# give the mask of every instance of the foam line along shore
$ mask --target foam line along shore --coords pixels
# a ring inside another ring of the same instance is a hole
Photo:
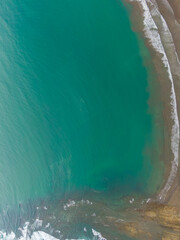
[[[167,5],[163,5],[165,1],[143,0],[130,0],[129,3],[135,5],[133,6],[138,6],[139,10],[143,16],[143,27],[142,31],[146,41],[146,43],[152,53],[156,53],[153,55],[163,63],[164,67],[164,71],[169,81],[167,84],[167,79],[161,80],[163,85],[169,84],[168,97],[163,95],[163,99],[164,98],[170,102],[170,104],[168,116],[169,120],[167,120],[169,125],[170,148],[171,154],[166,155],[167,161],[171,161],[171,165],[167,165],[169,169],[165,171],[169,172],[166,177],[167,178],[162,188],[157,195],[157,199],[162,202],[165,202],[169,197],[171,191],[176,183],[176,179],[179,165],[179,127],[178,104],[178,99],[177,94],[178,88],[177,84],[178,84],[177,80],[180,79],[180,66],[179,57],[177,51],[177,44],[175,44],[173,36],[171,33],[169,26],[166,21],[168,14],[171,9],[168,11]],[[161,9],[165,8],[167,12],[162,15],[160,10]],[[167,115],[168,110],[164,109],[165,114]],[[166,96],[167,92],[168,86],[166,90]],[[158,69],[157,72],[158,75]]]

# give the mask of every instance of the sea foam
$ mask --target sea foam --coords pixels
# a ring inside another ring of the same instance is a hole
[[[18,238],[14,232],[8,233],[7,233],[4,231],[0,231],[0,239],[7,240],[58,240],[62,239],[67,240],[86,240],[83,238],[74,239],[76,238],[67,239],[63,238],[63,235],[60,235],[59,239],[39,229],[41,226],[42,228],[43,221],[38,219],[36,219],[34,223],[36,224],[36,231],[30,232],[35,229],[33,223],[31,226],[30,222],[26,222],[23,227],[18,229],[21,233],[21,236],[19,237]],[[92,240],[107,240],[107,239],[103,237],[101,233],[92,228],[91,230],[92,234]],[[87,230],[88,229],[84,228],[84,232],[87,232]],[[61,233],[61,231],[57,230],[55,232]],[[48,228],[50,225],[51,224],[48,224]]]
[[[169,176],[165,185],[158,195],[158,199],[161,201],[165,200],[165,198],[173,183],[175,179],[177,172],[178,168],[178,164],[179,140],[179,122],[177,110],[177,106],[176,97],[173,78],[170,65],[161,39],[157,25],[154,20],[151,14],[151,11],[155,16],[155,14],[160,16],[161,22],[163,26],[164,33],[168,33],[171,34],[166,23],[166,22],[160,13],[157,7],[158,6],[153,5],[152,1],[148,0],[130,0],[130,2],[135,2],[139,3],[143,11],[143,15],[144,29],[143,29],[145,36],[149,41],[149,42],[154,49],[156,51],[162,55],[161,59],[167,71],[169,79],[171,83],[171,92],[170,96],[171,112],[171,118],[173,122],[171,133],[171,148],[173,155],[173,159],[171,163],[171,170]],[[147,4],[151,5],[151,10],[149,8]],[[177,59],[177,54],[176,57]]]

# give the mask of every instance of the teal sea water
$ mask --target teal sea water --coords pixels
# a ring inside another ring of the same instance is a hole
[[[101,199],[102,202],[112,198],[128,195],[141,195],[146,197],[153,193],[157,190],[162,172],[151,158],[151,152],[155,151],[157,145],[154,133],[155,125],[153,116],[149,113],[148,98],[149,100],[147,73],[141,57],[136,35],[132,32],[127,11],[121,1],[111,0],[50,0],[23,0],[0,1],[0,154],[0,206],[1,212],[26,205],[23,209],[0,223],[4,230],[16,229],[25,222],[35,218],[35,207],[37,203],[47,201],[49,205],[45,218],[57,209],[57,201],[64,199],[75,198],[82,199],[87,197]],[[78,236],[78,228],[74,226],[64,233]],[[56,215],[56,227],[58,221]]]

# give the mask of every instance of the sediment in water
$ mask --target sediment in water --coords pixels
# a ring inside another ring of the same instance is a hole
[[[165,177],[167,180],[164,182],[163,187],[159,192],[157,196],[158,201],[164,202],[168,199],[168,195],[171,191],[175,182],[178,170],[179,160],[179,123],[176,82],[180,77],[180,65],[173,38],[166,22],[164,18],[161,14],[159,10],[157,2],[154,0],[152,1],[138,0],[127,1],[132,4],[136,10],[143,16],[142,19],[143,25],[139,24],[138,31],[142,31],[145,38],[145,42],[151,52],[153,64],[155,65],[155,67],[161,87],[160,91],[161,98],[163,102],[163,112],[165,124],[165,133],[167,137],[164,148],[166,155],[164,160],[168,167],[167,166]],[[169,164],[171,161],[171,165]]]

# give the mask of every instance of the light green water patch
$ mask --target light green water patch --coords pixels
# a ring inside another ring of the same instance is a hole
[[[75,1],[69,0],[46,0],[34,1],[9,0],[0,2],[0,55],[0,150],[1,154],[0,163],[0,205],[5,206],[24,201],[68,193],[90,189],[110,193],[114,188],[119,195],[128,194],[148,194],[153,193],[159,183],[155,182],[151,191],[147,190],[147,186],[153,175],[155,166],[149,154],[145,153],[144,149],[148,145],[153,152],[155,144],[154,145],[153,117],[148,112],[147,71],[143,65],[136,36],[131,30],[128,14],[122,3],[114,0],[79,0]]]

